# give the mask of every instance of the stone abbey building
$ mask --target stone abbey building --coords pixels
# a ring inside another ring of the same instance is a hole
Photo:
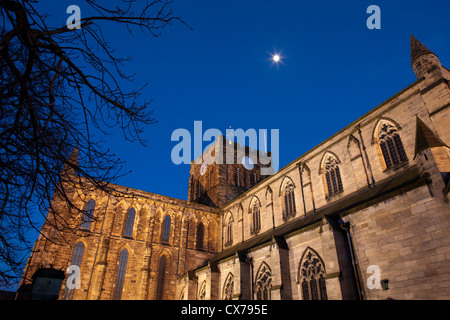
[[[59,299],[173,299],[188,300],[241,299],[245,300],[284,299],[304,300],[321,299],[450,299],[450,71],[443,67],[435,54],[411,36],[412,69],[418,78],[415,82],[274,174],[263,177],[258,159],[251,165],[243,165],[242,158],[246,156],[254,159],[249,149],[220,137],[203,155],[204,165],[192,162],[187,201],[138,190],[131,190],[132,197],[113,196],[81,188],[72,192],[83,196],[78,201],[85,206],[85,212],[74,216],[67,213],[73,224],[79,226],[80,233],[62,235],[46,223],[25,268],[22,285],[26,285],[39,268],[50,266],[66,271],[69,266],[79,267],[78,286],[68,286],[71,273],[67,272],[59,290]],[[235,164],[220,164],[216,159],[231,151]],[[64,206],[64,202],[55,195],[54,206]]]

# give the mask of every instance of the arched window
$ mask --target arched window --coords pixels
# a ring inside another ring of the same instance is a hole
[[[302,259],[300,263],[299,278],[299,282],[301,286],[302,296],[303,294],[303,300],[327,300],[327,296],[325,280],[325,270],[323,262],[320,258],[312,249],[308,248],[305,252]]]
[[[197,227],[197,241],[196,246],[197,250],[203,250],[204,244],[204,226],[202,222],[200,222]]]
[[[79,268],[77,271],[77,267],[80,268],[85,248],[84,243],[80,242],[75,245],[71,262],[71,268],[75,272],[71,274],[67,280],[66,285],[63,296],[63,300],[72,300],[75,290],[77,286],[77,281],[79,285],[79,278],[81,274]],[[70,276],[77,274],[79,276]]]
[[[325,160],[323,169],[324,171],[326,184],[327,186],[328,196],[330,196],[344,190],[343,187],[338,162],[335,157],[330,155]]]
[[[223,292],[223,299],[226,300],[232,300],[233,298],[234,277],[231,273],[230,273],[227,277],[227,278],[224,285]]]
[[[203,190],[203,186],[202,183],[199,179],[198,181],[197,188],[198,186],[197,194],[198,194],[197,198],[200,198],[202,196],[204,188]]]
[[[162,255],[160,258],[159,268],[158,275],[157,289],[156,296],[156,300],[162,300],[163,298],[164,289],[165,279],[167,264],[167,259],[165,255]]]
[[[224,229],[225,236],[224,238],[225,244],[223,245],[227,246],[231,245],[233,241],[232,232],[232,228],[233,218],[231,213],[228,213],[228,214],[225,220],[225,231]]]
[[[125,277],[127,265],[128,256],[128,252],[125,248],[121,253],[119,258],[119,262],[114,289],[113,296],[113,300],[121,300],[123,288]]]
[[[166,215],[163,222],[163,228],[161,241],[166,243],[169,242],[170,236],[171,223],[171,219],[170,215]]]
[[[258,173],[255,169],[255,171],[253,171],[253,185],[254,185],[258,184],[259,180],[258,177]]]
[[[294,216],[296,212],[295,197],[294,190],[294,186],[289,180],[284,188],[284,195],[283,193],[284,198],[284,202],[283,219],[286,219],[291,216]]]
[[[390,123],[386,122],[380,125],[378,136],[378,141],[381,152],[383,156],[386,168],[389,168],[399,163],[408,160],[397,128]]]
[[[258,300],[271,300],[271,295],[270,293],[272,285],[271,286],[272,281],[272,277],[270,269],[266,263],[263,263],[260,267],[258,272],[257,275],[255,283],[256,289],[255,288],[256,298]]]
[[[235,171],[235,185],[239,187],[241,186],[241,170],[238,166]]]
[[[136,212],[134,208],[130,208],[127,213],[126,224],[125,223],[124,236],[127,237],[132,237],[133,233],[134,224]]]
[[[199,183],[197,179],[194,178],[193,181],[193,200],[195,201],[199,197],[198,190],[198,183]]]
[[[261,229],[260,214],[260,204],[258,200],[255,200],[251,208],[252,220],[251,229],[251,233],[255,233],[259,231]]]
[[[202,286],[201,284],[198,296],[198,300],[206,300],[206,281],[203,281]]]
[[[83,212],[82,221],[80,228],[86,230],[90,230],[91,226],[91,223],[94,215],[95,207],[95,201],[92,199],[90,199],[86,204]]]

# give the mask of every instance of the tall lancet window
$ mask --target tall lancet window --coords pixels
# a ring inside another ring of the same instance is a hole
[[[241,170],[238,166],[235,171],[235,185],[239,187],[241,187],[241,178],[242,180],[241,174]]]
[[[94,216],[95,206],[95,201],[92,199],[90,199],[86,204],[83,213],[82,222],[80,228],[84,230],[90,230],[91,226],[91,223]]]
[[[261,229],[260,212],[260,206],[261,208],[260,202],[256,199],[251,207],[251,214],[252,220],[251,229],[251,233],[256,233]]]
[[[123,289],[126,271],[128,258],[128,252],[125,248],[121,253],[119,258],[119,262],[114,289],[113,296],[113,300],[121,300],[122,296]]]
[[[226,217],[225,219],[224,230],[224,245],[227,246],[231,245],[233,241],[232,230],[233,218],[231,213],[229,212]]]
[[[79,278],[81,274],[79,269],[81,265],[85,247],[83,243],[79,242],[74,248],[73,254],[71,262],[71,269],[75,272],[69,275],[70,279],[68,278],[66,283],[66,287],[62,299],[65,300],[72,300],[75,290],[80,284],[80,280]]]
[[[296,212],[295,196],[293,183],[289,180],[286,181],[283,191],[283,212],[282,210],[283,215],[283,219],[287,220],[290,216],[294,216]]]
[[[378,136],[378,140],[379,146],[385,162],[386,169],[407,160],[407,157],[397,128],[392,124],[388,122],[385,122],[380,125]]]
[[[156,294],[156,300],[161,300],[163,299],[164,291],[165,280],[166,274],[167,262],[167,258],[164,254],[160,257],[160,261],[158,275],[157,289]]]
[[[200,222],[197,227],[197,239],[196,246],[197,250],[203,250],[204,248],[204,226],[202,222]]]
[[[124,236],[127,237],[132,237],[135,219],[136,212],[134,208],[130,208],[127,213],[126,222],[124,232]]]
[[[169,242],[170,236],[171,222],[171,218],[169,214],[168,213],[164,219],[163,224],[162,236],[161,241],[166,243]]]

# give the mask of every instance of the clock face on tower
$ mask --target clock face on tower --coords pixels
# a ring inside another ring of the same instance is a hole
[[[248,170],[253,170],[254,166],[254,164],[251,158],[250,158],[246,156],[242,158],[242,165]]]
[[[207,163],[205,162],[203,162],[200,169],[200,173],[202,176],[206,173],[207,167]]]

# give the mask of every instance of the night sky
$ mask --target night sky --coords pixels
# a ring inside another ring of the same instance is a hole
[[[112,135],[103,137],[106,147],[127,163],[123,171],[133,171],[116,182],[121,185],[181,199],[187,199],[189,165],[174,165],[171,160],[171,150],[178,143],[170,141],[172,132],[179,128],[188,129],[193,136],[194,121],[202,121],[204,130],[215,127],[223,132],[230,126],[234,129],[279,129],[280,149],[280,169],[415,81],[410,59],[410,33],[437,54],[444,66],[450,69],[450,0],[345,1],[191,0],[174,0],[172,6],[175,15],[180,16],[193,30],[180,23],[175,23],[163,30],[161,37],[155,38],[136,29],[132,38],[124,27],[105,24],[104,33],[119,56],[131,56],[135,59],[122,68],[128,73],[136,74],[134,84],[124,83],[125,88],[136,87],[149,83],[142,96],[153,100],[152,105],[158,123],[147,127],[143,136],[148,142],[146,146],[125,141],[121,133],[111,130]],[[63,25],[68,17],[65,9],[72,4],[80,6],[82,15],[90,13],[82,0],[56,1],[44,0],[37,7],[48,11],[56,25]],[[368,7],[373,4],[381,7],[381,30],[369,30],[366,25]],[[281,62],[275,65],[270,57],[275,53],[280,53]]]

